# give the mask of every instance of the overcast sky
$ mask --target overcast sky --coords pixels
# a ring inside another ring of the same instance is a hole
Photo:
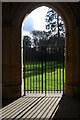
[[[28,33],[29,33],[33,30],[41,30],[39,31],[45,30],[45,16],[48,10],[48,7],[42,6],[43,7],[38,7],[38,8],[34,10],[28,15],[23,23],[22,28],[22,38],[24,35],[28,35]]]

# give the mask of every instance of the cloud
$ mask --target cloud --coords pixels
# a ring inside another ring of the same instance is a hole
[[[32,17],[30,16],[28,16],[24,22],[23,25],[23,31],[28,32],[32,32],[30,31],[34,30],[34,21]]]
[[[25,19],[22,26],[22,39],[23,37],[23,36],[28,35],[30,36],[31,31],[36,30],[41,30],[39,31],[45,30],[45,16],[48,10],[48,7],[43,6],[41,7],[40,7],[32,11]]]
[[[31,32],[33,30],[45,30],[45,16],[48,10],[48,7],[43,6],[41,7],[40,7],[32,11],[26,18],[23,24],[23,33],[24,31]]]

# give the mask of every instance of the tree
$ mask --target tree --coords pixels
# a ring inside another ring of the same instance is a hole
[[[41,45],[42,46],[47,44],[47,41],[48,37],[47,32],[43,31],[38,31],[36,30],[35,32],[35,30],[31,32],[32,36],[32,40],[35,47],[36,46],[38,49]]]
[[[49,9],[46,16],[46,26],[47,32],[48,32],[50,37],[53,36],[57,36],[59,38],[60,37],[64,37],[65,35],[65,31],[64,24],[61,18],[53,9],[49,8]]]
[[[27,36],[27,35],[23,37],[23,43],[24,41],[27,47],[31,47],[31,40],[30,36]]]

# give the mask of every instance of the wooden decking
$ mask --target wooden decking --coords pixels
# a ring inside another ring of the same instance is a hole
[[[36,118],[43,119],[47,119],[45,118],[49,119],[53,118],[58,108],[60,100],[61,100],[61,96],[63,95],[59,94],[54,96],[49,94],[49,95],[44,96],[38,95],[40,94],[33,96],[32,94],[32,97],[29,93],[28,96],[24,96],[20,98],[12,103],[3,108],[2,108],[0,112],[1,112],[0,115],[2,115],[1,119],[2,118],[3,120],[7,119],[5,120],[18,120],[22,119],[20,120],[25,119],[25,120],[28,119],[38,119]]]

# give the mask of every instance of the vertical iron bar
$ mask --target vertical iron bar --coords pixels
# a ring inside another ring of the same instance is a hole
[[[50,93],[51,91],[51,56],[52,58],[51,53],[51,47],[50,50]]]
[[[29,85],[28,89],[29,87],[28,92],[30,91],[30,48],[28,47],[29,52],[28,53],[29,58],[28,59],[28,77],[29,79],[28,84]]]
[[[36,76],[35,78],[36,74],[36,47],[34,47],[34,79],[35,87],[34,85],[35,90],[33,91],[36,91]]]
[[[36,54],[36,94],[37,92],[37,50],[35,48],[36,52],[35,56]]]
[[[28,53],[29,55],[29,49],[27,45],[27,94],[29,91],[28,92],[29,88],[29,74],[28,76],[29,72],[28,73],[29,70],[29,65],[28,67],[29,57]]]
[[[39,54],[37,50],[37,92],[39,92],[39,70],[38,72],[39,63],[38,58],[39,60]]]
[[[30,84],[30,47],[29,49],[29,63],[28,61],[29,65],[29,70],[28,72],[29,76],[29,93],[31,89]]]
[[[40,92],[40,52],[39,55],[39,66],[38,71],[39,69],[39,94]]]
[[[30,94],[31,92],[31,46],[30,49],[30,55],[29,53],[30,57]]]
[[[46,46],[45,48],[45,95],[46,93]]]
[[[25,56],[26,58],[25,53],[25,44],[23,40],[23,55],[24,67],[24,97],[25,95]]]
[[[42,94],[43,92],[43,52],[41,50],[42,56]]]
[[[36,92],[36,47],[34,47],[34,61],[35,59],[34,63],[35,67],[34,65],[34,75],[35,75],[34,79],[35,83],[35,88],[34,86]]]
[[[64,94],[64,45],[63,47],[63,96]]]
[[[27,68],[26,72],[27,76],[27,94],[28,92],[28,54],[25,55],[27,55],[27,64],[26,62]],[[28,53],[28,49],[26,45],[27,53]]]
[[[49,92],[49,57],[48,59],[48,94]],[[48,49],[48,56],[49,54],[49,47]]]
[[[55,57],[56,57],[55,46],[54,48],[54,94],[55,92]]]
[[[51,47],[50,49],[50,61],[49,65],[50,69],[49,79],[49,83],[50,89],[49,87],[51,93]]]
[[[61,92],[61,64],[62,66],[61,61],[61,46],[60,49],[60,94]]]
[[[34,46],[33,48],[33,94],[34,92]]]
[[[32,59],[33,63],[32,61],[33,65],[32,63],[33,67],[32,66],[33,70],[33,72],[32,70],[33,74],[33,79],[32,77],[33,81],[33,94],[34,92],[34,49],[33,47],[32,54]]]
[[[57,49],[57,94],[58,92],[58,47]]]
[[[52,92],[52,45],[51,47],[51,94]]]

